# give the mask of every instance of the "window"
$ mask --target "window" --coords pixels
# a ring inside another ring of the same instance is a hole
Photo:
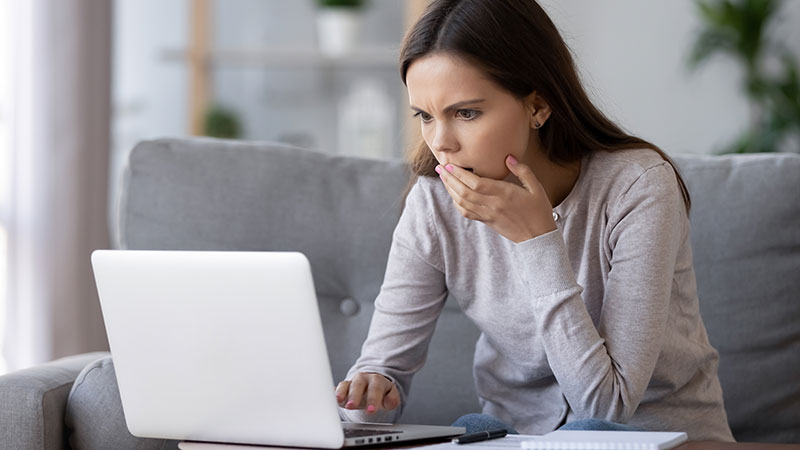
[[[8,24],[8,18],[9,0],[0,0],[0,375],[6,373],[7,369],[5,358],[2,352],[5,333],[6,309],[6,303],[8,288],[8,225],[10,217],[10,185],[11,179],[10,111],[10,86],[11,80],[10,69],[10,45],[11,35]]]

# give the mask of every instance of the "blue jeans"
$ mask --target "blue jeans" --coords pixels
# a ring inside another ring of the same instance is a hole
[[[473,413],[462,416],[451,425],[465,427],[467,433],[492,430],[497,429],[506,429],[509,434],[519,434],[514,428],[498,419],[486,414]],[[568,423],[559,428],[559,430],[593,430],[616,431],[644,431],[636,427],[604,420],[591,418],[578,420]]]
[[[506,424],[500,420],[490,415],[477,413],[471,413],[458,418],[451,426],[466,427],[466,433],[470,433],[482,431],[486,431],[498,429],[503,429],[507,430],[509,434],[519,434],[514,428]]]
[[[582,419],[567,423],[559,428],[559,430],[588,430],[611,431],[645,431],[641,429],[630,425],[598,419],[588,418],[590,419]]]

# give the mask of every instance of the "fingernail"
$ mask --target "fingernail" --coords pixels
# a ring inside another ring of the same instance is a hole
[[[375,412],[376,408],[372,405],[368,405],[367,409],[368,410],[366,411],[370,413]]]
[[[452,165],[448,164],[445,167],[447,171],[452,173],[454,169]]]
[[[515,165],[517,164],[517,162],[516,158],[513,157],[513,155],[509,155],[508,157],[510,164]]]
[[[435,169],[435,171],[439,174],[441,174],[441,168],[440,166],[436,166]]]
[[[354,402],[352,401],[348,401],[345,406],[347,409],[348,407],[348,409],[353,407],[354,406]]]

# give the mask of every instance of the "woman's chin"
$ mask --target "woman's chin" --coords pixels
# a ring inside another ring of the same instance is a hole
[[[500,172],[485,173],[476,171],[474,173],[482,177],[493,179],[499,181],[503,181],[507,179],[511,172],[507,170]]]

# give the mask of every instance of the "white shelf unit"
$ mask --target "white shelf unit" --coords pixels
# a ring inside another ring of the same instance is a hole
[[[397,68],[398,64],[399,49],[385,48],[363,48],[335,57],[327,56],[316,49],[300,48],[296,49],[288,48],[255,48],[251,49],[214,49],[207,51],[204,57],[207,64],[216,65],[258,66],[268,68],[295,69],[310,69],[363,68]],[[190,60],[191,54],[190,50],[172,49],[162,51],[161,60],[180,62]]]

